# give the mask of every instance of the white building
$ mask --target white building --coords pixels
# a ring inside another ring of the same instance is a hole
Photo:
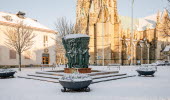
[[[12,27],[17,24],[18,21],[24,21],[22,22],[26,25],[28,25],[33,29],[33,33],[37,36],[34,39],[34,44],[30,50],[23,52],[22,57],[22,65],[28,65],[32,64],[34,65],[47,64],[52,64],[56,62],[55,57],[56,59],[55,48],[55,39],[54,41],[55,35],[55,31],[48,28],[41,24],[36,20],[29,18],[24,17],[25,13],[19,12],[16,14],[12,14],[8,13],[0,12],[0,66],[14,66],[18,65],[18,56],[15,51],[8,47],[7,46],[5,43],[6,39],[6,35],[4,33],[4,29],[5,31],[8,27]]]

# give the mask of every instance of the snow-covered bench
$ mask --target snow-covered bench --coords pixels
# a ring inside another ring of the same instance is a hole
[[[59,66],[58,64],[41,64],[40,68],[41,66],[41,70],[44,70],[44,68],[48,68],[51,67],[53,71],[56,67],[60,67]]]
[[[110,68],[108,69],[113,68],[118,68],[116,69],[120,70],[120,64],[108,64],[107,68]]]

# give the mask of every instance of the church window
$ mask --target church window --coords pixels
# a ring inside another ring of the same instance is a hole
[[[48,45],[48,36],[44,35],[44,47],[47,47]]]

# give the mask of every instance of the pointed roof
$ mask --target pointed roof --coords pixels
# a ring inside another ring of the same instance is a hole
[[[90,9],[90,13],[94,13],[95,12],[94,9],[94,2],[92,1]]]

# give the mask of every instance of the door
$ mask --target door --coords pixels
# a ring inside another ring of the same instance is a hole
[[[50,61],[49,56],[49,54],[44,53],[43,55],[42,53],[42,63],[45,64],[49,64],[49,59]]]

